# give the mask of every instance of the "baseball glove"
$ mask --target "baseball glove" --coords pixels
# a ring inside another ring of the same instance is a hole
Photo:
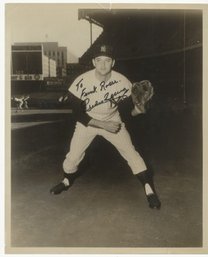
[[[141,80],[143,81],[133,83],[131,94],[133,103],[134,104],[134,108],[131,113],[133,117],[139,114],[144,113],[146,112],[146,108],[147,104],[152,97],[154,93],[154,91],[151,82],[147,80]]]

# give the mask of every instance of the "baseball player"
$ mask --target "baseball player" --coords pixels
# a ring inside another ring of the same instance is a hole
[[[112,46],[106,45],[100,45],[95,51],[92,61],[94,67],[95,68],[77,77],[70,87],[69,92],[70,101],[72,104],[73,110],[77,120],[75,130],[70,144],[70,148],[63,163],[63,168],[64,172],[62,181],[50,190],[51,194],[58,194],[69,189],[72,185],[77,176],[78,167],[85,155],[85,151],[98,134],[114,145],[121,155],[127,162],[131,169],[133,174],[137,177],[143,186],[150,208],[154,208],[159,209],[161,205],[160,201],[155,191],[152,174],[148,171],[144,161],[133,145],[130,136],[121,119],[118,109],[118,104],[131,96],[132,83],[126,77],[112,69],[115,63]],[[132,115],[135,115],[136,108]]]
[[[20,97],[14,97],[16,96],[12,97],[12,101],[13,99],[17,104],[16,112],[19,110],[23,110],[24,100],[24,96]]]
[[[29,97],[31,96],[27,95],[23,97],[23,104],[25,109],[29,109],[28,104],[28,100],[31,98]]]

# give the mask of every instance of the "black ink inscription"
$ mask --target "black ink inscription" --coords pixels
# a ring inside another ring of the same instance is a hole
[[[76,85],[77,91],[81,88],[83,87],[82,80],[83,82],[83,77]]]
[[[95,86],[93,86],[93,89],[89,91],[86,91],[86,88],[82,89],[81,95],[81,99],[83,97],[87,97],[88,95],[93,94],[97,92],[97,87]]]
[[[102,81],[100,84],[100,91],[103,91],[107,89],[107,88],[112,86],[118,83],[118,81],[117,80],[113,80],[113,81],[108,82],[110,83],[105,84],[105,81]]]
[[[124,98],[129,97],[125,94],[127,93],[129,89],[123,88],[122,90],[118,91],[115,92],[111,94],[107,93],[104,95],[104,99],[100,100],[101,101],[96,100],[93,104],[90,103],[90,99],[88,98],[82,101],[82,105],[85,107],[86,111],[90,111],[97,106],[98,106],[107,102],[110,102],[111,106],[112,107],[113,107],[117,106],[120,101],[126,99]]]
[[[114,92],[115,93],[110,94],[110,95],[109,97],[109,93],[106,93],[104,97],[104,99],[110,101],[111,105],[111,107],[113,107],[117,106],[120,101],[126,99],[124,98],[129,97],[125,94],[127,93],[129,89],[123,88],[122,90]]]

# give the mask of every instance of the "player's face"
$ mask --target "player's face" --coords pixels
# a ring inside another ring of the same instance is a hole
[[[115,61],[112,58],[104,56],[99,56],[93,59],[93,64],[96,70],[100,75],[104,76],[110,73],[111,70],[114,65]]]

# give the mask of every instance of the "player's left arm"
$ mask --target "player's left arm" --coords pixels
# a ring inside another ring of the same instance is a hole
[[[124,98],[119,102],[118,107],[119,112],[124,119],[127,120],[127,118],[131,117],[131,112],[134,107],[134,106],[131,95],[132,89],[132,84],[128,79],[124,77],[124,86],[127,90],[128,88],[127,94],[126,92],[125,98]]]

